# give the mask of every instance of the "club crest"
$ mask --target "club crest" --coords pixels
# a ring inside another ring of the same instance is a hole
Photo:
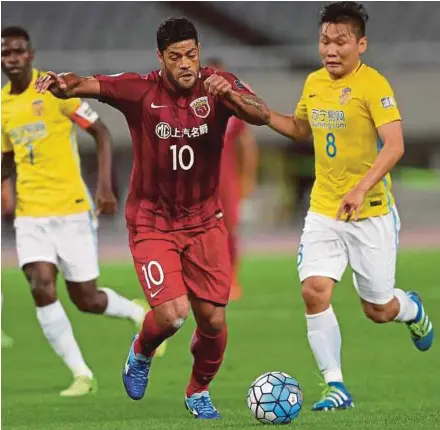
[[[195,115],[200,118],[207,118],[210,112],[210,107],[207,96],[203,96],[203,97],[198,98],[191,102],[190,106],[194,112]]]
[[[339,101],[341,105],[346,105],[351,99],[351,89],[347,87],[347,88],[342,89]]]
[[[35,100],[32,104],[32,108],[34,115],[39,116],[43,116],[44,112],[44,105],[43,100],[38,99],[40,100]]]

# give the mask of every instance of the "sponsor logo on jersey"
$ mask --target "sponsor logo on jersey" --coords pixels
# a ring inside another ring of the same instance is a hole
[[[340,104],[344,106],[345,105],[350,101],[352,96],[351,93],[351,89],[347,87],[347,88],[342,89],[339,99]]]
[[[202,118],[207,118],[210,112],[210,107],[207,96],[203,96],[203,97],[198,98],[191,102],[190,106],[197,117]]]
[[[32,106],[33,114],[37,116],[43,116],[44,112],[44,105],[43,100],[38,99],[40,100],[35,100],[32,104]]]
[[[386,109],[396,107],[395,102],[393,97],[389,96],[390,97],[385,97],[381,99],[381,103],[383,107],[384,108]]]
[[[172,128],[168,123],[164,122],[159,122],[156,126],[155,130],[156,134],[160,139],[177,138],[195,138],[208,133],[208,124],[203,124],[197,127],[178,129],[180,128]]]
[[[167,139],[170,137],[171,137],[172,132],[171,131],[171,127],[168,123],[164,122],[161,122],[157,124],[155,130],[157,136],[162,139]]]
[[[29,144],[39,139],[43,138],[47,136],[46,124],[42,121],[34,123],[23,125],[12,130],[8,133],[11,143],[15,145],[24,145]]]
[[[312,109],[312,115],[311,126],[317,128],[334,129],[345,128],[347,127],[344,110],[336,110],[316,109]]]

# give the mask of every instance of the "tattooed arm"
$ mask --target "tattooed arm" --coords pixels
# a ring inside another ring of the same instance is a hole
[[[238,117],[251,124],[256,125],[268,125],[270,121],[270,111],[262,100],[255,95],[251,94],[239,93],[231,90],[228,94],[226,99]]]
[[[225,105],[235,113],[238,117],[251,124],[256,125],[268,125],[270,121],[270,112],[265,103],[242,84],[234,75],[224,73],[220,74],[213,74],[206,79],[204,83],[206,89],[209,94],[215,97],[222,98]],[[233,88],[233,83],[236,86]],[[234,90],[236,87],[238,91]]]

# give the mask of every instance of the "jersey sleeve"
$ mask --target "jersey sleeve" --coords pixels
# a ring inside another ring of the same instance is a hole
[[[227,72],[217,72],[215,73],[225,78],[232,86],[232,90],[238,93],[243,94],[255,95],[248,85],[242,82],[238,77],[231,73]],[[235,110],[231,107],[227,101],[223,101],[224,106],[227,108],[229,114],[236,116]]]
[[[147,80],[139,74],[133,73],[120,73],[122,74],[110,75],[96,75],[94,76],[98,81],[100,85],[100,100],[117,108],[122,111],[126,111],[128,107],[141,101],[145,93],[147,86]]]
[[[304,85],[301,97],[298,103],[297,104],[294,116],[300,120],[307,121],[308,119],[307,103],[307,99],[309,91],[309,84],[310,80],[308,77]]]
[[[7,134],[3,131],[3,126],[2,128],[1,139],[1,143],[2,153],[4,153],[13,151],[13,146]]]
[[[76,124],[80,127],[85,130],[87,129],[99,119],[97,112],[90,106],[88,102],[77,99],[80,103],[76,105],[76,108],[68,111],[64,114],[67,116]]]
[[[386,78],[379,74],[378,73],[373,80],[369,82],[367,95],[366,98],[366,104],[376,128],[378,128],[383,125],[394,121],[401,120],[401,116],[395,100],[394,93],[389,83]]]

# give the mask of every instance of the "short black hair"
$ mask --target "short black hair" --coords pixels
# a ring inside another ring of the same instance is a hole
[[[198,36],[197,31],[193,23],[185,17],[178,18],[170,18],[161,23],[157,31],[157,46],[160,52],[162,52],[168,48],[172,44],[186,40],[193,39],[198,43]]]
[[[17,26],[10,26],[2,29],[1,34],[1,38],[14,37],[21,37],[27,41],[30,45],[30,38],[29,34],[24,28]]]
[[[363,4],[352,1],[340,1],[338,2],[332,2],[324,5],[320,13],[320,25],[327,23],[331,23],[335,24],[340,23],[348,23],[352,24],[359,38],[366,36],[366,23],[369,18],[367,11]]]

